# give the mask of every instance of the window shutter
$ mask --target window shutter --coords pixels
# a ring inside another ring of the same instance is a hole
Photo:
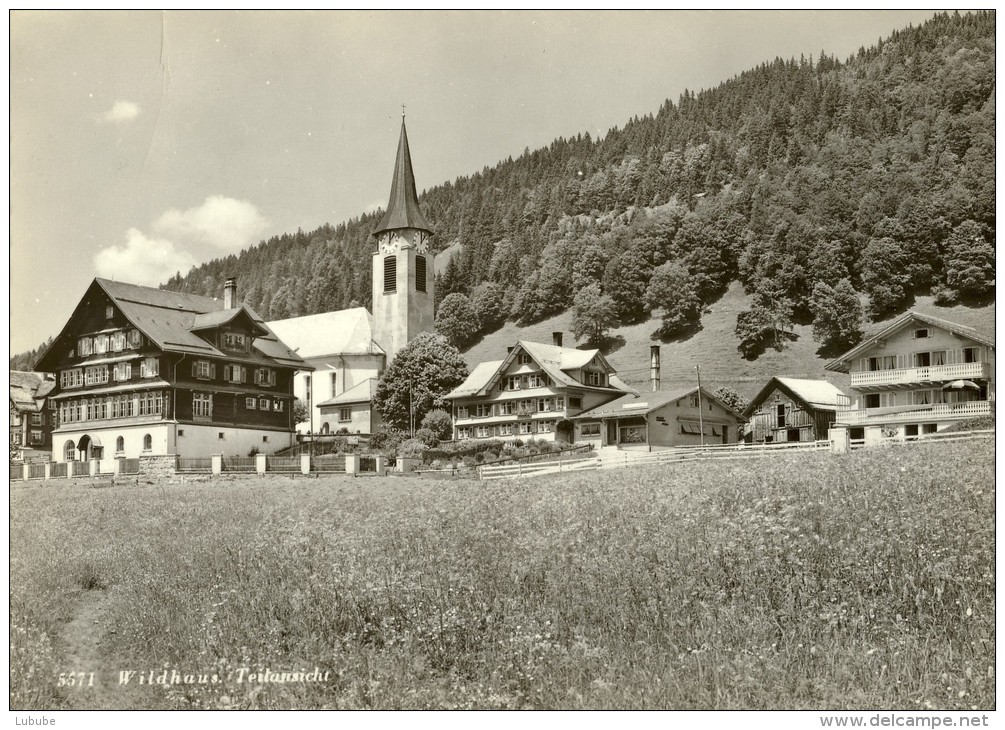
[[[216,376],[216,364],[211,362],[210,367],[210,378],[215,380]]]
[[[232,381],[232,366],[228,365],[224,365],[224,380],[228,382]]]
[[[243,383],[247,382],[247,369],[245,366],[241,366],[240,382]]]
[[[198,366],[197,362],[193,362],[192,364],[191,373],[193,377],[197,376]]]
[[[902,369],[908,367],[909,365],[907,360],[908,356],[902,353],[897,355],[897,365],[898,369]]]

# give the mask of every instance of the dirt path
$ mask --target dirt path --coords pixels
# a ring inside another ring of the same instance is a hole
[[[68,709],[91,709],[110,710],[149,709],[149,699],[139,686],[119,686],[119,671],[124,668],[109,658],[103,647],[109,627],[107,607],[112,597],[104,590],[91,590],[84,592],[74,618],[65,625],[61,636],[64,649],[64,665],[67,671],[77,673],[75,677],[78,681],[83,673],[83,684],[78,686],[65,686],[61,688],[68,699]],[[92,671],[93,675],[93,686],[89,686]]]

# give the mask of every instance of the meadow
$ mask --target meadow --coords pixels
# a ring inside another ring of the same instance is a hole
[[[82,485],[27,484],[11,487],[11,709],[180,708],[953,709],[994,709],[994,445],[990,441],[890,446],[846,454],[813,453],[747,461],[691,463],[488,483],[397,478],[249,478],[198,483],[87,488]],[[120,686],[118,671],[166,671],[217,683]],[[315,669],[326,681],[248,682],[248,674]],[[94,671],[96,686],[59,686],[59,673]]]

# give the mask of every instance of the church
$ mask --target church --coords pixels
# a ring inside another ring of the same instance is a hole
[[[293,393],[308,407],[308,420],[296,426],[300,433],[327,434],[334,433],[371,434],[380,428],[380,417],[371,404],[378,379],[397,353],[415,336],[434,329],[434,255],[430,249],[432,229],[420,210],[403,116],[388,205],[384,214],[372,234],[375,240],[372,262],[372,305],[369,312],[361,307],[269,322],[268,327],[311,367],[296,374]]]

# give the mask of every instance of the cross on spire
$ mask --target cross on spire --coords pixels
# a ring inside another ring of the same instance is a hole
[[[402,117],[404,121],[405,115],[405,111],[406,105],[404,104],[402,104]]]

